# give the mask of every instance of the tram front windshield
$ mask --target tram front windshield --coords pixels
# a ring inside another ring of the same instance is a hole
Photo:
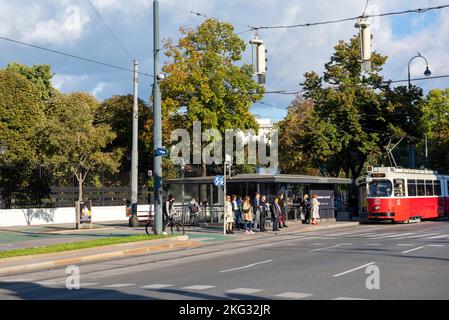
[[[376,180],[378,181],[373,181],[369,183],[369,197],[390,197],[392,194],[392,184],[390,181],[386,180]]]

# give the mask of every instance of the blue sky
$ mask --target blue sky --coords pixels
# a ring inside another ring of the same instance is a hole
[[[0,0],[0,35],[132,69],[132,60],[115,42],[86,0]],[[189,1],[173,0],[161,0],[161,37],[177,40],[179,26],[195,27],[205,19],[187,12],[192,11],[233,23],[237,32],[248,29],[246,25],[268,25],[291,24],[357,16],[361,14],[365,5],[365,0],[314,1],[298,0],[193,0]],[[386,78],[403,79],[407,78],[407,62],[418,51],[428,58],[434,75],[449,74],[449,41],[449,8],[441,11],[376,19],[372,21],[373,49],[390,56],[383,72]],[[265,42],[268,50],[267,90],[297,90],[305,72],[313,70],[320,72],[332,53],[332,48],[339,39],[347,40],[358,31],[354,27],[355,21],[338,24],[297,29],[261,31],[260,35]],[[85,91],[93,93],[101,100],[116,94],[132,93],[132,75],[127,73],[8,43],[0,40],[0,68],[13,61],[30,64],[51,63],[54,74],[54,85],[64,92]],[[152,73],[152,0],[91,0],[115,34],[134,58],[139,60],[141,72]],[[281,120],[294,96],[276,95],[266,95],[263,100],[266,104],[257,104],[252,108],[253,112],[276,121]],[[433,6],[443,4],[445,0],[414,0],[406,1],[370,0],[367,14]],[[419,82],[425,90],[449,87],[449,79]],[[140,96],[147,101],[150,94],[152,78],[140,77]],[[417,60],[412,66],[412,76],[421,77],[425,67],[422,61]],[[252,31],[239,35],[247,42],[255,35]],[[251,63],[249,46],[243,62]],[[78,27],[73,27],[74,20]]]

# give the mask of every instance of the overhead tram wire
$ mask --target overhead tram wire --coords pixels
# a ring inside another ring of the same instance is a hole
[[[322,25],[334,24],[337,23],[353,21],[358,19],[361,17],[351,17],[347,18],[331,20],[316,22],[307,23],[291,25],[264,26],[255,27],[255,29],[261,30],[262,29],[266,30],[273,29],[280,29],[293,28],[308,27]],[[444,5],[442,5],[431,7],[414,9],[392,12],[383,13],[379,14],[365,15],[366,18],[381,17],[399,15],[414,13],[420,14],[423,13],[436,10],[441,10],[449,7],[449,3]]]
[[[130,53],[115,35],[111,29],[103,18],[100,13],[91,1],[92,0],[87,0],[93,10],[101,21],[112,37],[115,41],[121,48],[126,55],[132,60],[134,60],[133,59]]]
[[[209,16],[205,14],[192,10],[182,8],[172,5],[162,2],[160,2],[161,5],[173,8],[188,13],[186,14],[190,14],[207,19],[209,18],[224,22],[230,23],[234,25],[237,25],[248,28],[250,29],[237,33],[239,34],[255,30],[257,27],[250,25],[239,23],[234,23],[227,21],[224,19],[212,16]]]
[[[112,64],[91,59],[63,52],[35,45],[20,41],[5,37],[1,36],[0,35],[0,39],[17,44],[18,44],[49,52],[60,55],[80,60],[86,62],[103,66],[123,71],[134,73],[134,70],[123,67],[117,66]],[[140,75],[149,77],[154,78],[154,76],[146,73],[139,72]]]
[[[362,16],[363,17],[365,17],[366,12],[368,8],[369,2],[369,0],[367,0],[366,3]]]

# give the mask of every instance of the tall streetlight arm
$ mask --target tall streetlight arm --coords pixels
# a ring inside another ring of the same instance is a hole
[[[418,54],[410,59],[408,65],[408,83],[409,91],[411,88],[411,76],[410,69],[412,61],[418,58],[424,59],[424,60],[426,63],[426,69],[424,73],[424,75],[428,77],[429,76],[431,75],[431,72],[429,68],[429,64],[427,59],[418,52]]]

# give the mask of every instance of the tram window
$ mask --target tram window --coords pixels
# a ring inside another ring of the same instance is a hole
[[[417,180],[417,196],[423,196],[427,195],[425,193],[425,181],[423,180]]]
[[[432,196],[434,195],[433,184],[432,180],[426,180],[425,183],[426,192],[426,196]]]
[[[417,191],[416,180],[409,180],[407,181],[408,187],[408,195],[409,197],[413,197],[417,195]]]
[[[405,180],[401,179],[395,179],[394,182],[394,196],[397,197],[404,197],[405,195]]]
[[[392,193],[392,184],[390,181],[386,180],[375,180],[369,183],[369,197],[391,197]]]
[[[443,195],[441,193],[441,181],[439,180],[435,180],[434,183],[434,194],[435,196],[439,196]]]

